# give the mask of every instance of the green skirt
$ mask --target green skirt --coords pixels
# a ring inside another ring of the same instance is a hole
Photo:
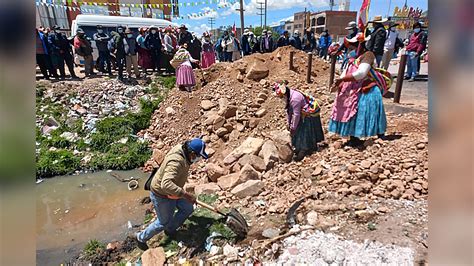
[[[303,151],[308,152],[317,151],[317,143],[324,140],[324,134],[321,123],[320,116],[308,116],[306,117],[302,117],[294,135],[292,138],[292,145],[296,152]]]

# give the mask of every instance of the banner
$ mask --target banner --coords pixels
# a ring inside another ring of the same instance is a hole
[[[363,2],[360,11],[359,10],[358,26],[361,31],[361,32],[365,32],[365,29],[367,25],[368,20],[368,16],[370,4],[370,0],[363,0]]]

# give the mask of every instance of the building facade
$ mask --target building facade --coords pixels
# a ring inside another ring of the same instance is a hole
[[[286,21],[285,24],[285,30],[287,30],[291,35],[294,31],[294,26],[293,28],[294,24],[293,21]]]
[[[345,29],[350,21],[356,21],[357,15],[357,11],[324,11],[311,14],[311,28],[314,32],[318,34],[322,33],[326,28],[331,36],[332,35],[334,40],[347,35],[347,30]]]
[[[311,12],[299,12],[298,13],[294,13],[293,26],[293,31],[295,30],[299,30],[300,32],[304,32],[305,28],[309,28],[309,24]]]

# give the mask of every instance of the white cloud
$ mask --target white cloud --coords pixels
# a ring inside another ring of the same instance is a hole
[[[319,8],[329,6],[329,0],[267,0],[267,11],[287,9],[298,7],[300,7],[303,11],[305,7],[310,8]],[[265,2],[262,0],[251,0],[249,4],[244,4],[245,14],[252,15],[256,15],[259,11],[260,4],[257,2]],[[239,13],[236,9],[240,8],[240,3],[236,3],[222,13],[224,16],[232,14],[237,14]]]
[[[212,29],[206,24],[200,24],[202,25],[193,26],[189,27],[189,28],[191,32],[194,32],[198,35],[196,36],[201,36],[205,31],[209,31]]]

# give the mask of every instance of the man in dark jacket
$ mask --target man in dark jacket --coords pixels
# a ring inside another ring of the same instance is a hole
[[[93,35],[94,42],[95,41],[99,56],[97,60],[98,62],[99,69],[102,73],[106,73],[105,66],[106,65],[107,67],[107,72],[110,76],[111,74],[111,68],[110,53],[108,47],[108,42],[111,38],[107,35],[109,34],[104,33],[103,28],[101,25],[97,25],[97,31],[98,32]]]
[[[347,27],[345,28],[348,32],[348,33],[345,38],[347,39],[351,39],[357,35],[358,31],[357,25],[355,21],[350,21],[352,22],[349,22]],[[347,53],[347,46],[346,48],[344,41],[340,47],[339,47],[337,51],[332,54],[338,54],[341,52]]]
[[[273,32],[264,30],[262,33],[261,42],[261,49],[260,49],[262,53],[271,53],[273,50],[273,42],[272,33]]]
[[[111,32],[112,37],[110,41],[109,40],[110,44],[111,52],[115,54],[117,67],[118,67],[118,75],[117,79],[121,81],[123,81],[123,74],[124,66],[126,63],[126,53],[124,43],[125,35],[124,30],[125,32],[125,28],[122,26],[118,26],[117,28],[117,32]]]
[[[316,41],[313,34],[309,28],[308,28],[303,38],[303,48],[305,52],[310,52],[314,49],[316,45],[315,46]]]
[[[252,54],[251,53],[251,49],[249,39],[249,30],[245,28],[243,36],[241,38],[241,43],[243,54],[244,56]]]
[[[182,39],[186,44],[187,42],[188,48],[191,47],[191,43],[193,38],[190,32],[188,32],[188,28],[183,24],[182,24],[179,29],[180,31],[178,35],[178,41],[179,43]]]
[[[36,61],[38,65],[39,66],[44,78],[48,81],[50,77],[49,73],[50,73],[57,79],[59,78],[56,73],[51,63],[50,54],[50,49],[46,35],[40,30],[36,29]]]
[[[289,35],[288,31],[285,30],[282,35],[281,35],[277,41],[277,47],[279,47],[288,46],[289,44]]]
[[[160,60],[162,48],[162,44],[160,36],[160,33],[158,32],[158,28],[154,26],[151,26],[149,30],[149,34],[145,37],[145,41],[144,42],[146,47],[150,50],[152,58],[152,60],[154,64],[154,70],[156,69],[157,72],[159,72],[161,67],[160,64]]]
[[[66,62],[67,65],[72,78],[78,78],[75,74],[73,60],[71,45],[69,41],[65,35],[59,32],[60,28],[59,26],[55,25],[50,33],[48,37],[48,42],[51,48],[52,63],[54,67],[54,72],[55,70],[56,74],[58,69],[60,73],[61,79],[65,79],[65,72],[64,63]]]
[[[188,50],[193,58],[194,59],[200,61],[201,61],[202,42],[198,39],[194,33],[192,35],[192,39],[190,47],[188,44]],[[192,66],[194,69],[199,67],[199,64],[197,63],[192,63]]]
[[[375,54],[377,67],[379,67],[383,57],[384,51],[384,47],[386,39],[387,33],[384,27],[383,23],[387,22],[388,20],[387,19],[383,19],[381,15],[376,15],[378,16],[375,16],[373,21],[371,21],[373,24],[374,28],[370,36],[370,40],[367,43],[366,48],[370,51],[371,51]]]
[[[295,30],[294,34],[292,35],[294,36],[289,39],[289,44],[295,48],[299,50],[302,50],[302,43],[301,39],[299,35],[300,35],[298,30]]]

